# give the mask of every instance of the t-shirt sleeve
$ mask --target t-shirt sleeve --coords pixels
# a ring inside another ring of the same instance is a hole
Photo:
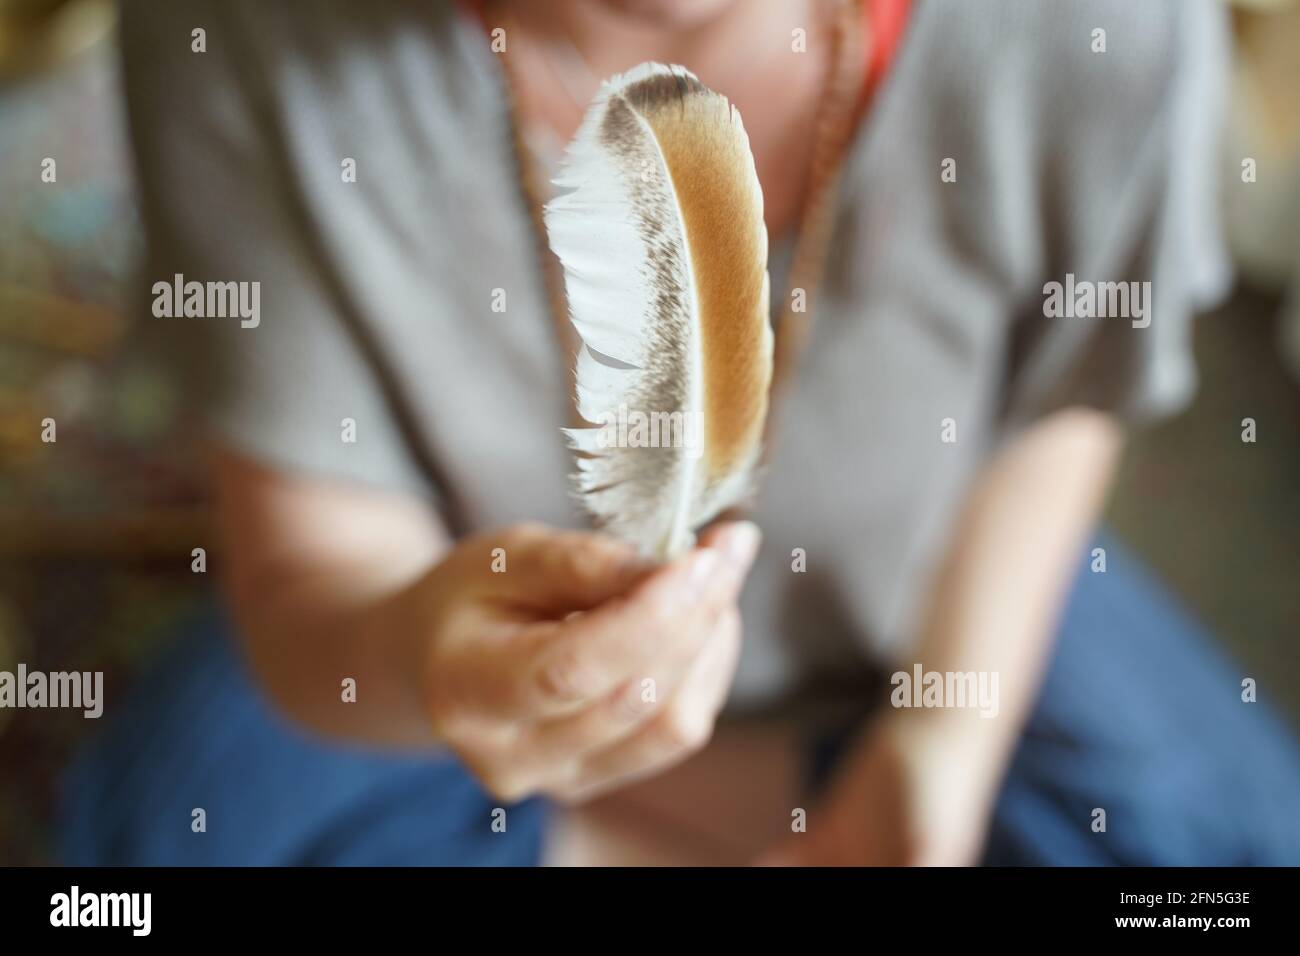
[[[226,443],[275,466],[429,494],[433,489],[409,450],[377,366],[367,358],[365,331],[328,264],[309,210],[304,205],[277,121],[284,108],[270,87],[279,65],[273,61],[274,37],[258,36],[257,4],[188,0],[159,3],[135,1],[124,4],[121,27],[124,80],[148,251],[138,307],[145,344],[162,348],[181,371],[202,420]],[[247,283],[245,305],[258,304],[256,318],[184,316],[180,303],[173,303],[172,316],[155,315],[155,283],[173,284],[182,282]],[[338,165],[339,157],[319,156],[316,161]],[[350,434],[346,420],[366,423]]]
[[[1129,165],[1133,174],[1108,186],[1106,195],[1072,197],[1076,208],[1091,210],[1087,229],[1076,229],[1064,246],[1032,307],[1013,330],[1004,422],[1013,428],[1065,406],[1084,406],[1104,410],[1133,425],[1174,414],[1189,402],[1198,383],[1192,348],[1193,316],[1213,306],[1230,287],[1231,269],[1221,238],[1218,203],[1219,144],[1227,87],[1228,56],[1224,18],[1218,6],[1194,0],[1178,6],[1172,50],[1173,70],[1157,114],[1139,121],[1145,126],[1141,147]],[[1106,122],[1106,111],[1125,110],[1123,103],[1097,103],[1098,122]],[[1069,184],[1048,182],[1044,189],[1067,189]]]

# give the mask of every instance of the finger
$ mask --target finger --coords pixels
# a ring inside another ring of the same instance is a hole
[[[717,523],[708,527],[699,537],[699,545],[703,547],[712,547],[722,551],[735,565],[743,565],[747,570],[754,557],[754,552],[761,537],[756,525],[748,521],[728,521]]]
[[[687,716],[688,722],[694,719],[707,723],[710,733],[718,715],[724,706],[734,677],[740,656],[742,633],[740,611],[732,605],[726,609],[717,625],[716,634],[689,672],[675,695],[671,699],[678,706],[698,708],[697,713]]]
[[[555,720],[580,713],[613,694],[619,686],[648,679],[671,682],[676,672],[688,666],[705,642],[719,609],[708,595],[708,568],[717,553],[712,551],[696,568],[696,554],[656,573],[646,586],[627,598],[616,598],[596,611],[561,621],[538,622],[508,635],[503,653],[485,646],[474,687],[480,687],[486,712],[499,716],[532,721]],[[509,665],[501,665],[502,653],[515,655]],[[608,613],[616,604],[619,614]]]
[[[607,790],[660,772],[685,759],[702,748],[710,738],[717,715],[724,703],[734,675],[740,648],[739,614],[733,611],[728,613],[716,636],[703,651],[661,713],[625,739],[587,758],[568,782],[551,791],[566,800],[585,800]]]
[[[654,698],[658,691],[656,684],[635,680],[628,680],[604,697],[578,712],[537,723],[530,728],[523,743],[529,761],[543,766],[562,767],[556,778],[568,776],[588,753],[604,749],[627,737],[658,712],[658,706]]]
[[[666,702],[672,699],[695,663],[692,659],[679,668],[663,668],[659,676],[629,679],[590,706],[575,713],[540,722],[527,731],[522,745],[531,760],[545,766],[553,766],[567,762],[575,764],[588,754],[608,748],[632,735],[640,726],[661,712]],[[739,628],[738,617],[733,607],[715,612],[704,625],[710,637],[702,654],[707,654],[710,647],[737,643],[738,639],[729,633]]]
[[[511,608],[529,615],[562,616],[573,611],[591,608],[627,591],[655,566],[644,559],[633,545],[605,534],[575,531],[558,531],[538,524],[524,524],[509,529],[505,534],[486,540],[483,554],[479,556],[492,573],[483,578],[485,592]]]
[[[728,552],[711,547],[698,548],[643,580],[629,594],[564,623],[562,628],[541,633],[534,643],[535,656],[529,673],[524,679],[539,693],[534,705],[540,712],[562,712],[576,703],[594,700],[607,694],[627,679],[652,677],[665,679],[696,657],[712,629],[706,624],[721,610],[734,602],[759,543],[759,532],[753,524],[741,523],[724,539]]]
[[[649,679],[669,681],[698,655],[712,631],[712,623],[733,589],[718,551],[703,548],[656,573],[625,598],[617,598],[594,610],[559,623],[531,628],[523,654],[527,661],[508,675],[518,713],[540,719],[570,714],[602,698],[627,681]]]

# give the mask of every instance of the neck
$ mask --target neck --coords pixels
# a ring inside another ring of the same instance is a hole
[[[814,0],[732,0],[718,4],[698,15],[651,15],[637,10],[634,4],[622,5],[603,0],[554,0],[548,3],[510,2],[511,13],[522,27],[538,39],[572,43],[595,75],[603,77],[622,72],[646,60],[687,65],[709,84],[708,72],[725,76],[729,67],[761,58],[765,52],[788,53],[792,30],[799,26],[815,33],[818,21]]]

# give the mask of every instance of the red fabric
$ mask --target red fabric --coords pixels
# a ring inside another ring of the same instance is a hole
[[[886,76],[904,36],[913,0],[864,0],[861,4],[864,58],[862,91],[856,114],[856,120],[859,124],[866,114],[872,98]],[[490,28],[486,21],[483,0],[461,0],[461,6],[480,23],[486,33]]]
[[[902,39],[911,8],[911,0],[866,0],[862,4],[862,27],[865,41],[863,45],[864,51],[862,104],[864,107],[885,76]],[[482,0],[461,0],[463,7],[488,30]]]
[[[865,0],[862,6],[865,43],[864,83],[860,113],[864,111],[870,100],[887,73],[902,40],[911,9],[911,0]]]
[[[490,33],[490,28],[487,23],[483,0],[459,0],[459,4],[463,10],[479,22],[485,33]]]

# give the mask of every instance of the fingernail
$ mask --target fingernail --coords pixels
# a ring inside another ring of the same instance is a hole
[[[746,569],[753,561],[761,540],[761,532],[754,523],[747,521],[737,523],[728,533],[724,547],[728,560],[735,566]]]
[[[629,549],[627,553],[619,556],[612,569],[612,573],[616,578],[633,579],[657,568],[657,563],[634,549]]]
[[[721,553],[713,548],[702,548],[691,557],[687,577],[688,587],[695,592],[701,592],[716,574],[721,564]]]

